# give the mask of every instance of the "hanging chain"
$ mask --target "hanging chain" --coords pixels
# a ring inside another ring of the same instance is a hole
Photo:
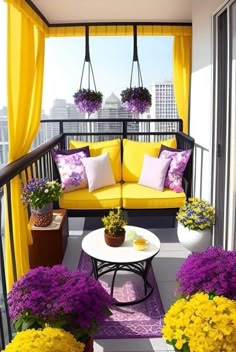
[[[133,28],[133,58],[131,71],[130,86],[131,87],[132,87],[133,73],[134,67],[134,63],[137,63],[137,67],[138,81],[138,85],[139,87],[143,87],[143,82],[142,77],[141,70],[138,57],[138,53],[137,38],[137,25],[134,25]]]
[[[88,65],[88,88],[90,91],[90,73],[92,74],[92,78],[95,91],[96,92],[97,92],[96,87],[94,74],[91,61],[90,59],[89,42],[89,27],[87,24],[85,27],[85,57],[83,65],[81,78],[80,83],[80,89],[82,89],[82,83],[84,74],[85,64],[86,62]]]

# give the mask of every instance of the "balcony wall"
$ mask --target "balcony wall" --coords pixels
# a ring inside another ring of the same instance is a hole
[[[195,157],[196,174],[195,185],[195,194],[211,201],[212,196],[211,191],[212,145],[213,127],[213,44],[212,21],[212,15],[224,1],[220,0],[199,0],[197,1],[192,1],[192,23],[193,27],[192,58],[191,94],[190,109],[190,135],[194,138],[198,148]]]

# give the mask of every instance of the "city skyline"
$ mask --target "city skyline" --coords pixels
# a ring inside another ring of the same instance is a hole
[[[85,38],[81,37],[68,37],[64,38],[46,38],[45,55],[43,96],[42,109],[47,113],[54,99],[65,98],[68,102],[73,103],[73,94],[79,89],[85,52]],[[104,97],[108,97],[111,91],[119,97],[121,91],[130,85],[131,71],[133,52],[133,36],[113,37],[107,37],[90,37],[90,55],[95,77],[96,88],[103,93]],[[143,85],[149,89],[153,83],[172,80],[172,49],[173,37],[158,37],[140,36],[138,39],[138,51],[143,81]],[[0,106],[7,105],[6,90],[6,2],[0,1],[0,102]],[[86,80],[88,75],[85,68],[83,83],[85,89],[88,86]],[[134,72],[132,85],[137,86],[136,78],[136,68],[134,65]]]

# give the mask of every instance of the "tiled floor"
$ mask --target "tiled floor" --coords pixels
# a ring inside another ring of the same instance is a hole
[[[155,218],[150,221],[143,221],[139,218],[136,222],[132,218],[133,225],[146,227],[156,234],[159,238],[161,243],[161,248],[159,252],[152,262],[153,268],[164,308],[165,312],[175,299],[173,292],[176,286],[175,275],[180,266],[189,253],[179,244],[176,233],[176,229],[162,228],[155,227]],[[172,347],[166,344],[165,340],[161,338],[152,338],[150,339],[135,339],[99,340],[95,341],[94,352],[154,352],[156,351],[161,352],[173,351]],[[101,222],[99,219],[91,218],[88,219],[81,218],[77,219],[70,219],[69,222],[70,234],[67,248],[63,262],[72,269],[77,269],[81,249],[81,241],[85,234],[92,230],[101,226]]]

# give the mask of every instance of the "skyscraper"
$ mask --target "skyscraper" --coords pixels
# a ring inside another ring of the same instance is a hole
[[[169,81],[164,81],[164,82],[153,84],[151,88],[152,100],[152,106],[150,110],[151,116],[151,118],[158,119],[173,119],[178,118],[178,116],[175,99],[173,86],[173,82]]]

